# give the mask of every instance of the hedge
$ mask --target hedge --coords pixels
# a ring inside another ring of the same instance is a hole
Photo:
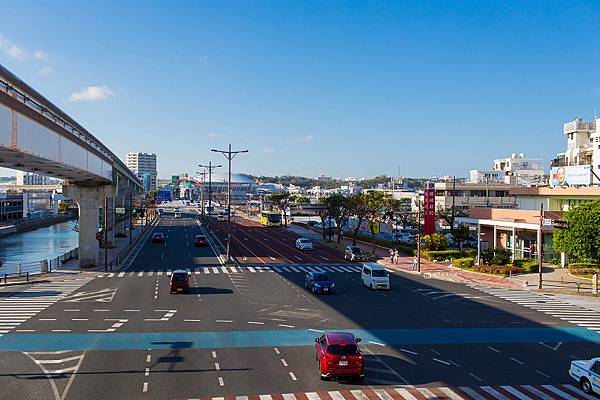
[[[467,257],[465,258],[460,258],[454,259],[452,263],[454,267],[461,268],[461,269],[466,268],[472,268],[474,265],[474,258]]]
[[[431,261],[434,260],[443,260],[450,259],[459,258],[463,255],[462,254],[459,250],[445,250],[441,251],[429,251],[423,252],[423,256],[427,259]]]
[[[593,263],[570,263],[569,266],[569,273],[576,275],[592,275],[600,272],[600,265]]]
[[[506,266],[492,265],[480,265],[472,267],[474,271],[477,272],[507,276],[511,274],[519,273],[523,273],[523,268],[512,266],[504,265]]]

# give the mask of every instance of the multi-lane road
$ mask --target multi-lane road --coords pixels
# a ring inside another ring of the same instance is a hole
[[[127,270],[56,275],[30,286],[0,288],[0,399],[167,399],[212,398],[273,400],[526,399],[584,399],[567,374],[570,361],[598,355],[600,317],[597,313],[540,294],[455,284],[391,271],[391,291],[372,291],[360,285],[360,265],[345,262],[341,251],[319,245],[310,253],[294,249],[295,235],[284,228],[263,228],[253,221],[236,219],[230,251],[239,263],[225,266],[218,257],[218,242],[199,249],[193,245],[194,235],[206,232],[191,209],[180,218],[165,213],[154,229],[166,235],[166,243],[144,242]],[[362,338],[361,347],[365,355],[366,377],[358,382],[322,381],[318,375],[313,340],[324,331],[350,331]],[[336,280],[337,292],[334,296],[316,296],[304,289],[304,274],[309,271],[326,271]],[[189,269],[192,289],[189,294],[169,294],[169,272],[175,269]],[[226,224],[214,221],[213,228],[221,241],[225,238]]]

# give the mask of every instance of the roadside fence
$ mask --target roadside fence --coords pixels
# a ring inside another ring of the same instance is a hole
[[[4,263],[0,268],[0,279],[4,279],[5,282],[8,277],[18,276],[18,277],[48,273],[54,271],[62,266],[63,263],[69,260],[78,258],[78,247],[54,258],[39,260],[40,261],[17,263]]]

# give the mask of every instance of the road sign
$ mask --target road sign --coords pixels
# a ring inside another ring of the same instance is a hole
[[[116,214],[125,214],[125,208],[123,207],[116,207],[115,210]]]
[[[543,221],[543,225],[546,226],[551,226],[552,224],[552,220],[549,218],[544,218]]]

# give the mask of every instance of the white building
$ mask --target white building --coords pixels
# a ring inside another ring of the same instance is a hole
[[[590,166],[591,170],[590,182],[596,184],[600,184],[600,132],[597,128],[600,123],[600,118],[593,121],[585,121],[581,118],[577,118],[572,121],[568,122],[563,125],[563,133],[567,140],[567,148],[565,152],[557,154],[557,158],[552,161],[552,167],[580,167]],[[575,173],[583,173],[574,168],[570,169]],[[569,175],[572,172],[563,170],[563,174]]]
[[[59,180],[40,174],[21,171],[16,171],[16,185],[53,185],[58,184]]]
[[[505,172],[505,183],[528,186],[545,183],[545,173],[541,158],[536,158],[526,157],[524,153],[513,153],[510,157],[501,159],[494,160],[494,166],[493,171]]]
[[[137,152],[128,152],[126,158],[126,164],[129,169],[136,174],[146,182],[149,182],[149,187],[144,186],[146,191],[157,187],[157,158],[156,154],[143,153]],[[145,178],[146,174],[148,174],[150,178]]]
[[[471,183],[499,182],[504,182],[506,175],[506,173],[502,171],[493,171],[473,170],[469,170],[469,177],[468,182]]]

